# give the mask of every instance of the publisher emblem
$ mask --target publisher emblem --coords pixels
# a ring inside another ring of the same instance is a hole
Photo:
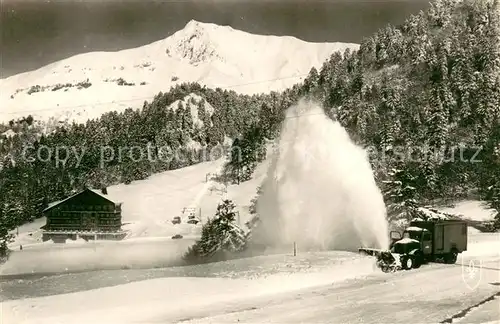
[[[468,263],[466,262],[462,264],[462,278],[466,286],[471,290],[476,289],[479,285],[481,281],[482,269],[482,261],[478,259],[471,259]]]

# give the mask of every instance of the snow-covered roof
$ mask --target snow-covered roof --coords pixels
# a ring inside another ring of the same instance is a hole
[[[52,202],[48,204],[48,206],[44,211],[49,209],[53,207],[63,201],[64,200],[57,200],[59,201]]]
[[[415,221],[438,220],[447,220],[460,218],[456,215],[455,215],[439,211],[436,209],[428,207],[420,207],[416,209],[416,217],[412,220]]]
[[[87,189],[89,190],[105,199],[113,203],[117,204],[121,204],[123,202],[116,201],[112,199],[109,195],[105,194],[102,193],[101,190],[91,189]]]
[[[109,196],[105,195],[99,190],[97,190],[88,188],[84,190],[83,190],[68,197],[62,200],[49,203],[48,207],[41,212],[45,212],[69,200],[75,197],[88,190],[100,196],[110,202],[116,205],[121,204],[118,202],[116,202],[112,200]]]
[[[411,226],[409,227],[405,230],[410,231],[416,231],[414,232],[421,231],[429,231],[426,229],[414,226]]]
[[[411,242],[419,243],[419,241],[414,239],[408,238],[404,238],[402,239],[397,241],[395,244],[401,243],[402,244],[413,243]]]

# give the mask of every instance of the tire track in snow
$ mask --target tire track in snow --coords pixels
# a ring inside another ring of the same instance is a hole
[[[463,319],[472,311],[489,302],[493,301],[498,297],[500,297],[500,292],[498,292],[494,294],[471,306],[466,308],[454,315],[440,322],[441,323],[454,323],[458,318],[458,320]]]

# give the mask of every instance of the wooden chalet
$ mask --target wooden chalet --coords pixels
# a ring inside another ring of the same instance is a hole
[[[55,242],[65,242],[67,238],[75,240],[81,238],[87,240],[108,239],[121,240],[125,235],[121,228],[122,223],[121,208],[121,203],[114,202],[107,194],[106,189],[100,190],[88,189],[88,188],[63,200],[51,203],[43,212],[46,219],[46,223],[41,229],[43,230],[42,241],[52,240]]]

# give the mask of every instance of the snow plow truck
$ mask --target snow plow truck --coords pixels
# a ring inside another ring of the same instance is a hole
[[[443,262],[449,264],[455,264],[459,253],[467,250],[467,222],[460,220],[415,220],[410,222],[410,226],[406,228],[402,234],[396,231],[390,233],[391,240],[390,249],[386,250],[363,248],[359,248],[359,252],[377,257],[377,265],[385,272],[394,272],[402,269],[407,270],[418,268],[423,264],[430,262]]]

